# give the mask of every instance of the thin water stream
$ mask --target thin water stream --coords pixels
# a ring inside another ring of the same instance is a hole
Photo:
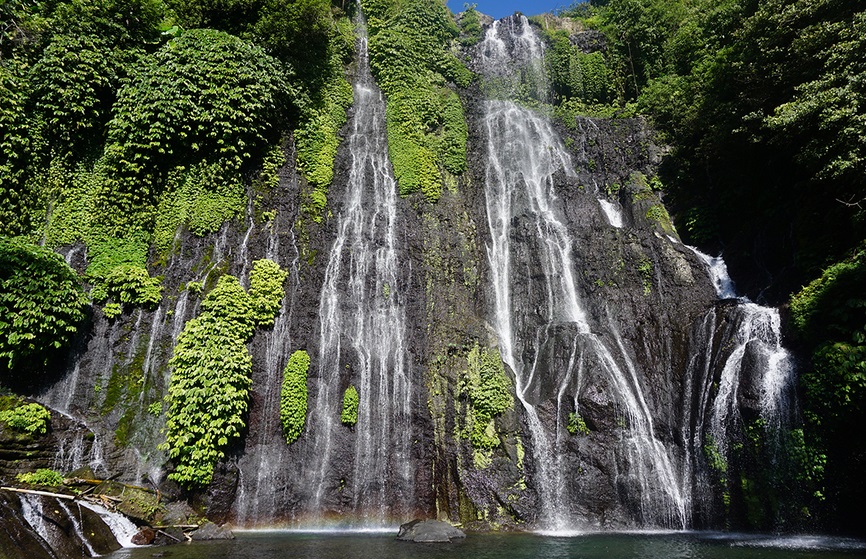
[[[359,521],[369,525],[381,524],[411,508],[414,502],[414,471],[410,455],[412,442],[411,409],[412,388],[406,354],[405,288],[400,256],[400,228],[397,217],[397,187],[388,157],[384,99],[370,72],[367,47],[366,23],[359,5],[357,26],[359,37],[358,69],[354,89],[355,113],[348,142],[352,160],[342,206],[337,210],[335,239],[330,250],[320,301],[320,334],[315,396],[312,401],[310,433],[313,439],[309,479],[316,492],[310,505],[312,513],[352,511]],[[340,412],[345,392],[350,385],[356,387],[359,397],[357,424],[351,427],[341,424]],[[325,501],[337,486],[348,501],[339,505]]]

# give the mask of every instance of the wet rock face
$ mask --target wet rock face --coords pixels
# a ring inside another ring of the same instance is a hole
[[[24,519],[21,508],[21,504],[18,496],[11,493],[0,491],[0,559],[54,559],[54,555],[46,543],[27,523]]]
[[[32,472],[38,469],[55,469],[64,474],[70,472],[65,467],[75,454],[89,455],[95,435],[83,423],[52,410],[47,433],[43,435],[18,432],[10,428],[4,423],[0,423],[0,483],[7,485],[14,483],[17,474]]]
[[[0,492],[0,546],[0,558],[44,558],[88,557],[107,554],[121,547],[110,529],[97,513],[72,501],[34,495],[15,495],[5,492]]]

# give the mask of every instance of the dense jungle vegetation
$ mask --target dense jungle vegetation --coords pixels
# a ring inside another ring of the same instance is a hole
[[[70,342],[85,317],[88,301],[110,317],[134,306],[153,306],[163,296],[159,272],[181,226],[200,236],[243,214],[249,190],[274,188],[289,134],[296,144],[296,164],[306,180],[301,193],[302,220],[324,220],[340,135],[353,99],[348,78],[355,48],[351,19],[355,3],[347,0],[6,0],[0,10],[0,382],[13,387],[33,383]],[[660,174],[666,201],[683,240],[723,254],[742,292],[789,309],[791,342],[800,351],[806,450],[803,477],[816,488],[808,507],[852,531],[866,488],[866,442],[857,434],[866,419],[866,152],[866,0],[595,0],[560,11],[560,18],[534,17],[549,42],[547,60],[554,93],[552,112],[568,126],[576,116],[647,117],[669,149]],[[480,19],[471,6],[456,20],[440,0],[363,0],[369,20],[371,67],[387,98],[388,145],[402,195],[420,194],[430,204],[466,169],[467,124],[458,92],[473,82],[459,49],[481,40]],[[50,250],[84,242],[90,257],[82,278]],[[202,287],[218,297],[255,298],[227,281]],[[242,345],[255,325],[268,322],[252,314],[239,321],[233,340]],[[243,348],[228,343],[237,355],[236,384],[243,393],[248,378]],[[304,426],[287,403],[286,434],[291,441]],[[198,329],[225,321],[216,302]],[[188,353],[205,343],[192,327],[183,340]],[[181,355],[175,364],[187,374],[177,382],[195,382],[195,365],[184,366]],[[188,479],[207,479],[209,465],[195,463]],[[232,425],[245,409],[242,401],[222,421]],[[220,456],[222,441],[208,441],[208,456]]]

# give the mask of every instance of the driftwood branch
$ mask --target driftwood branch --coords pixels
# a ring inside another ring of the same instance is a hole
[[[8,487],[0,487],[0,489],[13,492],[28,494],[32,494],[42,496],[58,498],[69,500],[73,500],[77,499],[77,496],[48,492],[44,491],[32,490]]]
[[[158,532],[159,533],[167,537],[172,539],[177,542],[179,542],[183,541],[174,536],[161,530],[157,530]]]
[[[855,202],[856,196],[852,196],[850,200],[846,202],[846,201],[837,198],[836,201],[843,205],[847,207],[856,207],[860,209],[864,208],[860,205],[864,202],[866,202],[866,197],[860,200]]]

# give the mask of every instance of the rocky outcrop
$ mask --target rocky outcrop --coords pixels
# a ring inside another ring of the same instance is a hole
[[[445,522],[437,520],[423,520],[417,519],[401,525],[398,533],[397,540],[404,541],[409,541],[417,543],[449,543],[455,539],[465,538],[465,533],[449,524]]]
[[[0,490],[0,509],[3,513],[0,517],[0,556],[5,559],[87,557],[107,554],[121,547],[111,530],[97,513],[73,501],[35,495],[14,495]]]
[[[211,522],[207,522],[194,531],[189,536],[191,540],[196,541],[221,540],[228,540],[235,539],[235,537],[231,530],[224,526],[219,526]]]

